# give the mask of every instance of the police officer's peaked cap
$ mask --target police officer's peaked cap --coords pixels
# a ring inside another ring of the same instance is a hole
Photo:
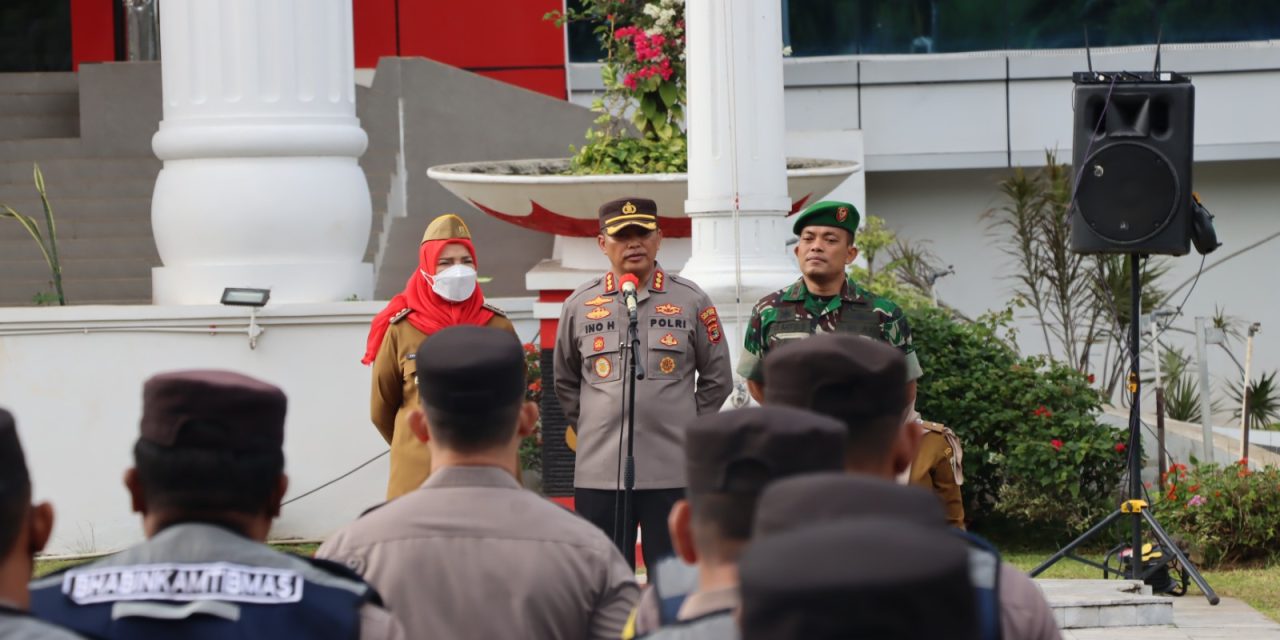
[[[16,423],[12,415],[4,409],[0,409],[0,496],[11,496],[15,492],[25,492],[29,490],[30,481],[23,451],[16,430]]]
[[[235,372],[220,370],[190,370],[158,374],[144,383],[140,439],[165,447],[178,445],[202,448],[239,450],[279,451],[283,445],[287,398],[281,389],[263,381]],[[206,426],[193,432],[187,428],[197,424]]]
[[[763,369],[765,403],[802,407],[849,420],[868,420],[894,415],[905,415],[908,403],[906,384],[907,370],[905,357],[899,350],[881,342],[850,334],[826,333],[782,344],[765,357]]]
[[[692,493],[721,493],[758,494],[766,484],[775,479],[799,473],[841,469],[844,461],[844,446],[847,430],[841,421],[806,410],[780,406],[741,409],[704,415],[694,420],[685,432],[685,444],[688,490]]]
[[[437,332],[423,341],[416,354],[418,385],[423,402],[430,407],[450,412],[475,412],[487,415],[497,409],[505,408],[524,397],[526,382],[526,367],[522,345],[512,332],[494,328],[467,325],[450,327]]]
[[[779,480],[766,488],[759,501],[753,529],[760,538],[776,535],[808,524],[871,517],[892,517],[923,526],[946,527],[947,523],[942,507],[935,495],[916,486],[904,485],[866,475],[851,475],[843,473],[814,473]]]
[[[614,235],[626,227],[634,225],[652,231],[658,228],[657,207],[654,200],[642,198],[621,198],[604,204],[598,209],[601,232],[608,235]]]
[[[856,521],[828,522],[805,527],[752,542],[739,562],[742,640],[790,640],[798,638],[874,638],[878,640],[917,640],[923,638],[973,639],[978,637],[977,613],[966,545],[957,537],[940,528],[924,527],[892,518],[867,518]]]
[[[821,226],[837,227],[845,229],[855,235],[860,221],[860,215],[856,207],[852,203],[836,201],[821,201],[808,207],[798,215],[793,225],[793,233],[798,236],[805,227],[814,225]]]

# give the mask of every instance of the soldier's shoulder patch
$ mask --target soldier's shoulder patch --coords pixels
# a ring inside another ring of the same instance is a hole
[[[395,324],[402,320],[406,317],[412,312],[411,308],[406,307],[392,316],[390,320],[390,324]]]

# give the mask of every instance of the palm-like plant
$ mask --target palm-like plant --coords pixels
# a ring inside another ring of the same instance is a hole
[[[1250,426],[1257,429],[1274,429],[1280,426],[1275,423],[1280,422],[1280,390],[1276,386],[1276,370],[1262,375],[1257,379],[1250,382],[1248,387],[1249,399],[1248,413]],[[1231,389],[1230,394],[1236,408],[1233,412],[1233,417],[1239,418],[1241,414],[1240,406],[1243,407],[1242,385],[1236,385]]]
[[[62,283],[62,272],[58,254],[56,237],[57,233],[53,212],[48,198],[42,173],[39,166],[34,164],[34,181],[42,203],[46,233],[42,234],[34,219],[17,211],[7,204],[0,204],[0,218],[10,218],[19,222],[36,242],[50,270],[58,304],[65,305],[66,301]]]

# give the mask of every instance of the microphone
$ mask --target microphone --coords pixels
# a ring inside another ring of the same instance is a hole
[[[632,274],[626,274],[620,277],[620,286],[623,296],[624,301],[631,319],[634,320],[637,314],[637,287],[639,283],[638,278]]]

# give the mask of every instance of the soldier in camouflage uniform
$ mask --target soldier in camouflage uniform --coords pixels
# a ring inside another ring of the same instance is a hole
[[[792,285],[764,297],[755,305],[746,332],[737,372],[747,380],[751,396],[762,403],[763,359],[772,349],[787,341],[801,339],[817,333],[847,332],[882,341],[900,349],[906,356],[909,404],[914,407],[917,381],[923,373],[911,339],[910,327],[902,310],[890,300],[877,296],[847,277],[846,270],[859,254],[854,242],[860,215],[854,205],[844,202],[824,201],[812,205],[797,217],[792,230],[800,239],[794,250],[803,276]],[[960,486],[963,480],[957,464],[963,454],[954,434],[942,441],[941,426],[934,428],[919,420],[919,415],[913,411],[910,419],[921,428],[927,445],[914,465],[919,473],[911,476],[915,483],[930,487],[947,507],[949,520],[963,529],[964,514]],[[955,474],[944,474],[948,469],[955,469]]]
[[[745,335],[744,348],[739,361],[738,373],[747,379],[751,395],[760,403],[762,396],[762,361],[771,350],[785,341],[805,338],[816,333],[848,332],[883,341],[902,350],[907,359],[909,397],[914,402],[916,381],[923,373],[912,343],[910,329],[904,313],[896,304],[865,289],[846,276],[846,269],[858,255],[854,240],[860,214],[853,205],[845,202],[823,201],[811,206],[798,216],[792,231],[800,238],[795,250],[803,276],[790,286],[765,296],[755,305]]]

